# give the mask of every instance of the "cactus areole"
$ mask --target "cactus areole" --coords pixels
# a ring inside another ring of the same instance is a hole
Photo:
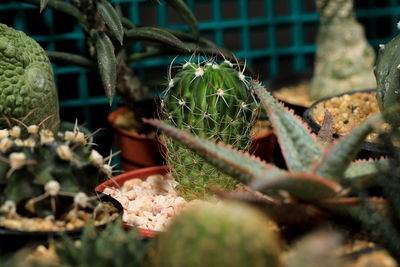
[[[171,67],[169,75],[168,86],[165,91],[165,97],[162,101],[162,105],[164,118],[169,124],[203,138],[219,141],[241,150],[247,150],[250,140],[250,130],[256,116],[256,101],[249,88],[244,71],[239,65],[226,60],[220,64],[214,60],[200,62],[200,58],[195,61],[194,56],[186,62],[173,78],[171,74]],[[208,183],[215,183],[226,189],[228,183],[228,188],[235,183],[231,178],[221,179],[222,174],[207,164],[195,154],[188,151],[180,144],[171,140],[167,141],[167,159],[169,164],[173,166],[175,179],[182,185],[188,185],[188,188],[197,188],[202,191]]]
[[[52,68],[50,62],[41,46],[36,41],[19,31],[0,23],[0,114],[4,114],[6,117],[21,120],[25,119],[24,124],[29,125],[38,124],[48,117],[53,116],[44,122],[45,127],[54,131],[58,128],[59,122],[59,113],[58,98]],[[4,118],[0,118],[0,127],[8,127]],[[32,110],[35,112],[26,117]]]
[[[400,50],[400,34],[398,36],[385,45],[380,45],[380,47],[377,59],[375,70],[375,74],[377,82],[377,92],[376,96],[379,106],[380,110],[383,111],[388,108],[392,106],[400,104],[400,58],[399,54]],[[398,124],[400,121],[400,114],[396,113],[397,114],[393,114],[387,118],[389,122]]]

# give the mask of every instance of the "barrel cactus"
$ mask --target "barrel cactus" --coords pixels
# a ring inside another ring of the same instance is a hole
[[[375,54],[373,49],[368,43],[362,25],[356,20],[353,5],[353,0],[316,0],[316,4],[320,18],[321,23],[317,37],[317,51],[314,72],[310,92],[310,99],[315,100],[331,96],[350,91],[375,88],[376,82],[373,73],[373,67],[375,60]]]
[[[38,124],[45,118],[52,116],[43,123],[45,127],[52,130],[56,130],[59,123],[59,116],[58,97],[50,62],[41,46],[35,41],[22,32],[9,27],[0,23],[0,88],[1,92],[0,97],[0,113],[5,115],[10,118],[15,118],[21,121],[30,111],[34,110],[34,112],[24,120],[27,125]],[[0,127],[7,127],[6,120],[0,117]]]
[[[159,267],[166,266],[199,266],[229,266],[233,267],[246,266],[279,266],[279,253],[281,244],[268,218],[259,211],[243,204],[226,202],[222,202],[217,204],[207,203],[192,206],[175,218],[166,231],[159,236],[155,246],[154,265]]]
[[[400,34],[387,44],[381,44],[378,55],[374,72],[376,77],[377,85],[377,92],[376,96],[379,106],[380,110],[382,111],[392,106],[400,104],[400,58],[398,55],[400,51]],[[396,124],[400,123],[400,114],[396,113],[389,117],[388,121]]]
[[[193,57],[184,64],[173,78],[169,72],[168,86],[165,92],[165,97],[162,101],[162,110],[164,118],[169,124],[203,138],[217,140],[241,150],[246,150],[250,142],[250,131],[256,116],[256,104],[243,71],[238,64],[234,65],[230,61],[226,60],[220,64],[214,59],[201,62],[199,57],[197,61]],[[173,175],[180,184],[180,188],[188,198],[201,196],[209,191],[209,185],[214,184],[226,189],[232,188],[235,184],[234,180],[224,175],[205,163],[203,159],[189,151],[176,141],[166,140],[167,148],[167,160],[174,170]]]
[[[59,219],[66,216],[75,216],[82,210],[87,209],[91,210],[95,209],[97,196],[94,191],[95,186],[99,184],[101,178],[111,177],[112,169],[103,158],[87,141],[88,137],[83,134],[77,126],[73,131],[66,131],[57,135],[47,129],[40,129],[36,124],[24,127],[13,126],[11,130],[7,129],[0,130],[0,216],[1,226],[7,226],[7,221],[22,216],[26,218],[34,217]],[[26,128],[27,138],[21,137]]]

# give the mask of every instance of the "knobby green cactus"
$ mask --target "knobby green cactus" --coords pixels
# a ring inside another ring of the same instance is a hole
[[[101,182],[101,178],[112,177],[112,167],[107,164],[104,159],[87,141],[90,136],[85,136],[76,125],[74,130],[56,134],[47,129],[41,129],[36,125],[24,126],[24,128],[17,126],[7,129],[0,130],[0,214],[11,218],[17,214],[27,217],[46,217],[50,215],[58,221],[68,211],[71,216],[79,210],[86,209],[95,209],[93,205],[97,198],[93,189]],[[27,138],[21,137],[26,126]]]
[[[35,110],[34,114],[30,115],[25,121],[28,125],[34,124],[38,124],[44,119],[50,116],[53,116],[44,122],[44,126],[54,131],[58,128],[59,122],[59,112],[57,91],[55,86],[52,68],[44,50],[37,42],[20,31],[18,31],[3,24],[0,24],[0,88],[1,92],[0,97],[0,113],[17,119],[22,120],[31,110]],[[6,120],[0,117],[0,128],[7,127]]]
[[[261,198],[257,199],[258,205],[264,201],[267,213],[272,214],[276,213],[276,202],[279,208],[294,206],[298,203],[305,203],[332,213],[347,216],[366,225],[372,226],[368,219],[374,216],[374,222],[379,221],[386,224],[389,219],[384,214],[391,214],[386,201],[378,197],[358,197],[360,192],[365,192],[370,186],[381,186],[380,180],[389,174],[390,167],[389,160],[385,158],[373,160],[353,160],[360,149],[367,135],[381,125],[386,115],[390,115],[397,110],[391,110],[374,116],[366,121],[347,135],[327,146],[322,142],[326,142],[325,132],[321,142],[294,113],[286,109],[272,97],[268,91],[257,81],[251,81],[250,85],[259,98],[268,115],[278,139],[288,170],[279,168],[275,165],[266,163],[223,144],[213,142],[197,137],[157,120],[145,120],[150,124],[162,130],[170,136],[177,139],[218,169],[272,198],[273,202]],[[391,252],[395,252],[400,236],[392,235],[392,231],[381,231]],[[238,198],[244,199],[242,193],[237,193]],[[287,194],[279,194],[284,190]]]
[[[200,63],[200,57],[196,63],[193,56],[173,78],[170,70],[168,87],[165,92],[165,97],[162,101],[162,110],[164,118],[168,123],[202,138],[217,140],[242,150],[246,150],[250,142],[250,131],[256,116],[256,104],[244,74],[244,70],[227,60],[220,64],[214,58]],[[173,175],[180,184],[180,188],[188,198],[199,197],[203,194],[209,192],[208,186],[212,183],[226,189],[232,188],[235,183],[230,177],[226,177],[204,162],[202,158],[190,152],[176,141],[166,140],[168,150],[167,155],[168,162],[173,168]]]
[[[399,35],[385,45],[381,44],[378,55],[374,72],[376,77],[377,85],[377,92],[376,96],[379,106],[380,110],[383,111],[391,107],[400,103],[400,58],[398,54],[400,50],[399,44],[400,40],[400,35]],[[400,122],[400,113],[396,113],[388,118],[388,121],[392,123],[399,124]]]
[[[176,218],[174,220],[164,233],[159,236],[155,246],[155,253],[152,257],[154,266],[160,267],[167,266],[198,266],[230,266],[234,267],[245,266],[279,266],[280,241],[273,229],[273,225],[269,219],[259,211],[242,203],[219,202],[221,203],[202,203],[189,208]]]
[[[363,28],[357,21],[354,14],[353,0],[316,0],[316,4],[321,22],[316,41],[317,51],[314,72],[310,93],[310,99],[316,100],[346,92],[363,89],[371,89],[376,87],[376,82],[373,73],[373,67],[375,60],[375,54],[373,49],[368,43]]]

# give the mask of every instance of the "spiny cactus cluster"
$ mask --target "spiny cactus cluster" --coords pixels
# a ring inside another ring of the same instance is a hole
[[[152,266],[173,266],[177,267],[184,266],[230,266],[234,267],[247,266],[266,266],[270,267],[279,266],[281,244],[278,236],[274,231],[274,227],[267,217],[259,211],[244,204],[224,201],[217,203],[201,203],[188,208],[171,223],[166,232],[161,234],[155,244],[155,254],[150,256],[153,262]]]
[[[9,117],[13,117],[22,120],[31,110],[36,109],[35,113],[26,119],[27,124],[38,124],[46,117],[50,116],[52,117],[45,121],[44,126],[54,131],[58,128],[59,122],[58,98],[51,64],[42,47],[34,40],[23,33],[0,23],[0,86],[1,90],[0,99],[0,113]],[[6,121],[2,116],[0,119],[0,128],[7,127]]]
[[[368,188],[378,186],[391,186],[383,185],[379,182],[382,177],[390,176],[390,168],[389,160],[385,158],[374,160],[361,160],[353,161],[361,147],[367,135],[376,129],[384,121],[384,117],[397,110],[391,110],[374,116],[345,136],[327,145],[326,138],[318,139],[299,118],[285,108],[273,98],[267,90],[257,81],[251,81],[250,85],[259,98],[270,119],[287,165],[287,169],[281,169],[272,164],[267,164],[220,143],[219,144],[197,137],[157,120],[145,120],[150,124],[160,129],[192,150],[218,169],[268,196],[268,199],[262,198],[257,199],[258,204],[263,203],[267,212],[272,216],[285,209],[294,209],[299,204],[305,204],[310,205],[322,211],[349,217],[365,225],[372,225],[368,220],[373,217],[375,225],[378,221],[387,223],[390,219],[384,215],[389,214],[391,210],[384,199],[377,197],[359,196],[360,192],[368,192]],[[380,233],[381,240],[387,240],[383,243],[394,257],[398,256],[398,248],[395,241],[399,239],[391,236],[392,231],[387,230]],[[236,198],[247,199],[243,193],[237,193]],[[305,212],[303,216],[311,216]]]
[[[74,131],[60,132],[56,134],[49,130],[36,125],[26,125],[20,121],[23,126],[16,125],[8,129],[0,129],[0,214],[11,217],[17,214],[29,217],[46,217],[50,215],[55,219],[59,219],[66,212],[89,208],[93,209],[92,202],[96,198],[94,188],[100,183],[102,178],[111,177],[113,170],[106,161],[87,141],[90,136],[85,136],[76,123]]]
[[[175,76],[171,77],[171,67],[169,72],[168,85],[165,91],[165,96],[162,100],[162,109],[163,117],[168,123],[202,138],[217,140],[242,150],[247,150],[250,140],[250,131],[256,116],[256,103],[249,87],[243,69],[241,70],[239,65],[236,66],[226,59],[220,65],[214,58],[200,62],[200,57],[196,61],[194,55],[183,66]],[[180,188],[187,197],[200,197],[205,193],[209,192],[209,185],[213,183],[225,189],[230,188],[236,183],[228,177],[222,178],[223,174],[206,164],[202,158],[190,152],[176,141],[166,140],[168,150],[167,155],[168,162],[173,168],[173,175],[180,184]]]

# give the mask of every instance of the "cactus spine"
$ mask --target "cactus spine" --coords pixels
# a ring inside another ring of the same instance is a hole
[[[174,126],[203,138],[217,140],[241,150],[246,150],[250,141],[250,130],[255,118],[256,103],[248,87],[248,83],[242,69],[237,70],[232,63],[226,60],[220,65],[214,60],[210,60],[200,63],[200,57],[197,63],[190,60],[184,64],[181,70],[172,78],[170,72],[168,86],[162,103],[164,119]],[[167,157],[169,164],[173,166],[175,179],[180,183],[180,188],[188,198],[201,196],[209,191],[208,185],[214,183],[225,189],[232,188],[235,183],[231,178],[225,176],[204,162],[204,160],[195,154],[190,152],[177,142],[170,139],[166,140],[168,151]]]
[[[208,203],[200,204],[189,208],[176,218],[174,220],[165,232],[161,234],[156,242],[155,247],[154,266],[162,267],[165,266],[192,266],[196,267],[205,266],[211,267],[216,266],[230,266],[234,267],[245,266],[279,266],[279,259],[280,242],[269,221],[262,213],[244,204],[236,203],[223,202],[218,204]]]

